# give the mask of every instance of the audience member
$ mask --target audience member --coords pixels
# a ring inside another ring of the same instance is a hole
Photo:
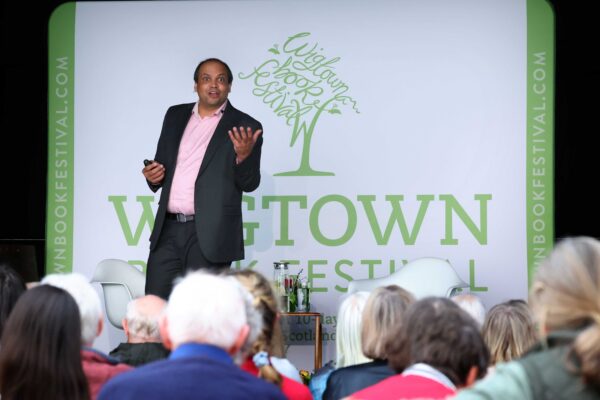
[[[262,275],[255,271],[248,269],[234,272],[233,276],[239,280],[243,287],[249,291],[253,298],[252,304],[254,309],[261,317],[259,332],[249,345],[248,355],[241,368],[246,371],[278,386],[288,399],[312,399],[309,389],[304,385],[281,374],[273,364],[271,355],[272,349],[272,342],[278,323],[278,308],[277,301],[269,281]]]
[[[486,315],[486,310],[481,300],[478,296],[468,293],[463,294],[459,294],[450,298],[472,317],[474,318],[480,328],[483,326]]]
[[[299,383],[303,383],[299,370],[285,357],[285,342],[279,318],[279,314],[277,314],[277,322],[274,326],[270,341],[269,359],[273,367],[282,375]],[[263,316],[257,309],[254,304],[254,296],[247,290],[249,296],[246,297],[251,301],[246,302],[246,313],[248,320],[247,322],[250,328],[248,338],[242,349],[238,354],[236,361],[240,365],[246,361],[248,354],[251,353],[253,345],[258,338],[262,331],[263,321]],[[226,275],[235,275],[238,270],[229,270],[224,273]],[[235,276],[231,279],[237,279]]]
[[[115,358],[128,365],[137,366],[168,357],[169,352],[163,345],[160,337],[159,326],[159,320],[166,306],[166,301],[157,296],[152,295],[149,295],[133,300],[128,303],[126,316],[121,322],[127,338],[127,342],[119,344],[119,346],[110,352],[110,356]]]
[[[361,333],[364,322],[364,310],[368,302],[370,293],[366,292],[355,292],[342,302],[337,318],[336,333],[336,368],[342,368],[371,361],[372,360],[364,355],[361,345]]]
[[[83,369],[88,381],[91,400],[96,399],[101,388],[106,382],[114,376],[132,368],[125,364],[121,364],[116,360],[101,352],[92,348],[93,342],[103,329],[103,315],[101,309],[101,303],[98,294],[85,277],[77,273],[69,274],[51,274],[42,279],[42,283],[65,289],[75,300],[79,309],[81,320],[81,331],[80,338],[81,354]]]
[[[489,359],[489,354],[475,321],[455,303],[445,298],[429,297],[416,302],[409,307],[397,332],[397,339],[387,341],[390,364],[399,374],[386,379],[352,395],[350,399],[443,399],[454,394],[458,388],[469,386],[477,379],[485,375]]]
[[[490,351],[491,357],[491,364],[494,365],[499,362],[507,362],[520,357],[529,348],[534,345],[537,339],[535,324],[532,317],[531,312],[525,302],[512,301],[498,304],[491,308],[487,316],[482,329],[482,333],[484,340]]]
[[[540,264],[530,289],[529,302],[538,326],[541,342],[536,345],[519,360],[497,365],[494,374],[479,382],[474,387],[459,393],[457,399],[600,399],[600,241],[587,237],[577,237],[564,239],[557,245],[548,258]]]
[[[80,335],[80,319],[78,307],[73,298],[64,290],[49,286],[39,286],[25,292],[19,299],[6,323],[2,339],[2,351],[0,351],[0,397],[4,400],[65,400],[89,400],[87,382],[82,367],[79,340],[72,340]]]
[[[342,368],[371,361],[370,359],[364,356],[361,346],[361,332],[363,321],[363,311],[369,297],[369,292],[360,291],[352,293],[344,299],[340,305],[337,316],[336,331],[336,361],[327,364],[316,372],[310,381],[309,387],[315,400],[321,400],[325,391],[328,379],[332,372],[337,368]]]
[[[7,264],[0,264],[0,337],[1,337],[5,323],[18,299],[26,290],[25,284],[19,275]]]
[[[165,347],[172,350],[168,359],[147,364],[113,378],[102,390],[99,400],[156,399],[241,399],[285,399],[284,395],[275,385],[253,376],[236,366],[232,357],[238,353],[247,339],[249,328],[245,310],[248,294],[234,278],[210,275],[204,271],[191,272],[175,286],[160,324],[161,336]]]
[[[361,347],[363,355],[374,361],[354,365],[335,370],[328,379],[326,388],[323,398],[330,400],[340,399],[362,389],[375,384],[395,374],[394,370],[388,366],[387,340],[396,339],[396,332],[402,324],[404,314],[409,306],[415,301],[413,295],[401,287],[394,285],[376,288],[369,297],[363,312],[361,335]]]

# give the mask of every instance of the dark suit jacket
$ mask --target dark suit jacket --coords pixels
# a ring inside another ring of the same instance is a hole
[[[164,359],[168,357],[170,353],[161,343],[151,342],[146,342],[142,343],[121,343],[109,353],[110,356],[125,364],[137,367],[151,362]]]
[[[326,389],[323,395],[323,400],[337,400],[348,396],[358,391],[375,384],[383,380],[396,374],[388,365],[387,361],[383,360],[376,360],[371,362],[354,365],[338,369],[332,372],[327,381]]]
[[[256,189],[260,182],[260,161],[262,141],[261,134],[250,156],[238,165],[234,162],[237,158],[227,132],[234,127],[247,126],[252,128],[253,132],[262,128],[260,123],[248,115],[236,109],[228,102],[221,119],[208,146],[196,180],[194,197],[195,217],[194,221],[201,251],[208,260],[215,263],[225,263],[244,258],[241,202],[242,192],[250,192]],[[150,245],[151,251],[157,246],[167,210],[168,203],[180,142],[195,103],[171,106],[165,116],[156,154],[154,159],[165,166],[165,177],[161,185],[150,185],[151,190],[156,191],[162,186],[162,191],[153,231],[150,237]]]

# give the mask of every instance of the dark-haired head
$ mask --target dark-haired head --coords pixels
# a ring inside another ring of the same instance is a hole
[[[2,350],[0,354],[0,394],[3,400],[22,399],[89,399],[87,382],[82,368],[80,352],[81,346],[79,309],[74,299],[63,289],[47,285],[42,285],[26,291],[19,299],[6,323],[2,338]]]
[[[0,337],[1,337],[4,325],[18,299],[26,290],[26,286],[19,274],[17,274],[9,265],[2,263],[4,264],[0,264]]]
[[[391,366],[399,372],[408,366],[417,363],[426,363],[444,374],[458,387],[465,386],[475,379],[483,377],[486,373],[489,361],[489,354],[475,320],[451,300],[444,298],[429,297],[416,302],[408,308],[401,328],[398,340],[390,342],[389,358]]]
[[[193,78],[195,83],[198,83],[199,73],[200,70],[202,66],[203,65],[210,62],[215,62],[221,64],[226,69],[227,73],[228,84],[231,84],[233,81],[233,75],[231,70],[229,66],[223,61],[217,58],[209,58],[200,62],[197,66],[194,72]]]

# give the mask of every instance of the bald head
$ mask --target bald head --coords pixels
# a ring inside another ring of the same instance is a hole
[[[159,321],[167,304],[165,300],[157,296],[151,295],[147,295],[129,302],[126,316],[123,320],[123,327],[128,338],[128,343],[156,342],[160,342]]]

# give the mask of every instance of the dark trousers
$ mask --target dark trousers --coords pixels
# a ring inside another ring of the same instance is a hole
[[[172,220],[165,220],[156,247],[150,251],[147,266],[145,293],[168,299],[176,280],[190,270],[206,269],[217,273],[230,267],[231,263],[214,263],[207,260],[199,247],[194,221],[184,222],[184,223]]]

